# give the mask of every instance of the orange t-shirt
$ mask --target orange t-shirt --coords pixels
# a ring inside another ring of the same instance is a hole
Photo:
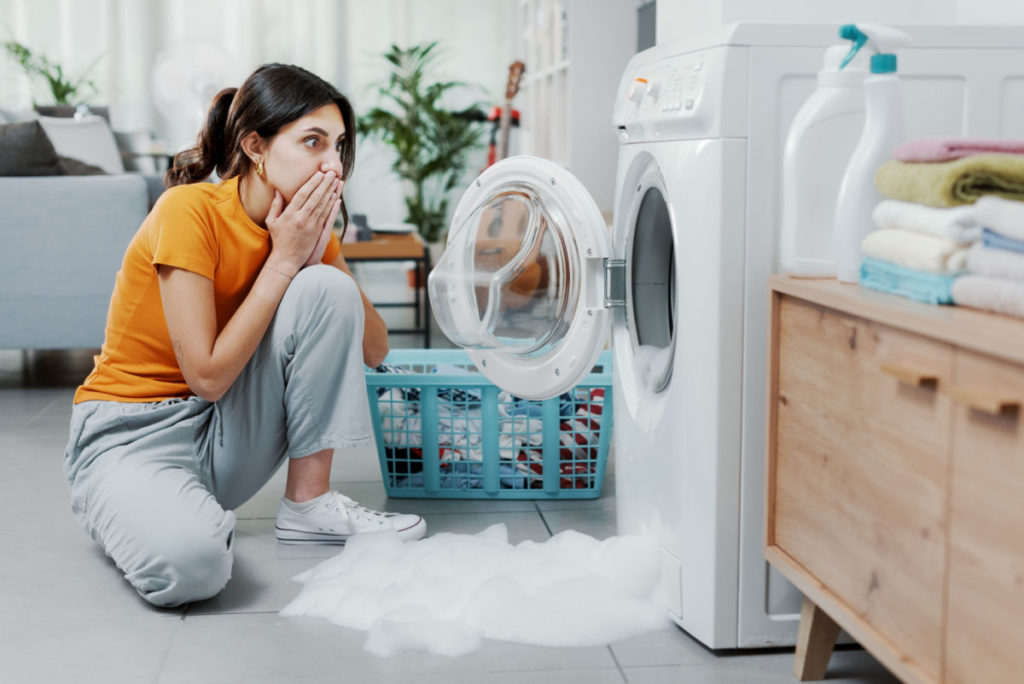
[[[218,335],[249,292],[270,251],[269,233],[251,220],[241,206],[237,177],[217,183],[197,183],[173,187],[164,192],[129,244],[116,279],[107,318],[105,340],[92,372],[77,390],[73,401],[103,400],[145,402],[192,395],[176,361],[165,320],[156,265],[165,265],[186,269],[213,281]],[[332,263],[341,251],[337,235],[332,235],[322,261]]]

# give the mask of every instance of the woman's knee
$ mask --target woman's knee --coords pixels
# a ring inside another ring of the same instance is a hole
[[[314,319],[319,322],[325,319],[346,321],[355,318],[362,319],[363,313],[362,299],[358,288],[351,276],[332,266],[320,264],[305,268],[296,275],[286,294],[279,310],[293,310],[298,316],[300,321],[313,312],[318,312]]]
[[[151,559],[127,578],[146,601],[161,607],[172,607],[213,597],[225,587],[231,576],[233,561],[234,513],[225,512],[225,520],[215,527],[200,524],[192,527],[178,526],[176,533],[159,540],[159,547],[151,550]]]
[[[332,300],[344,301],[360,300],[358,288],[351,276],[337,268],[327,265],[319,264],[302,269],[295,277],[289,290],[296,288],[312,292],[316,296],[326,296]]]

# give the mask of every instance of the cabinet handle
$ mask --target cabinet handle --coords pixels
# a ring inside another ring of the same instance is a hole
[[[962,386],[950,386],[945,390],[954,400],[976,410],[992,415],[1014,415],[1019,414],[1022,402],[1018,399],[1001,396],[990,391]]]
[[[903,383],[916,387],[922,387],[937,388],[939,381],[939,377],[937,373],[922,370],[898,364],[890,363],[885,363],[881,365],[881,370],[885,373],[894,377]]]

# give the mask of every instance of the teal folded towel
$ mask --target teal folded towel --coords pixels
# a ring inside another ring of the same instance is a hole
[[[860,284],[867,288],[898,295],[930,304],[952,304],[953,300],[951,288],[956,276],[934,274],[910,269],[887,262],[871,258],[865,258],[862,263],[860,273]]]

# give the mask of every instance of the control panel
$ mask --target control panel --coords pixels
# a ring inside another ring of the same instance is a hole
[[[632,76],[627,90],[624,94],[626,107],[623,112],[625,119],[644,118],[664,112],[674,112],[683,113],[692,111],[696,108],[702,93],[705,71],[705,57],[701,54],[681,56],[670,62],[662,62],[645,68],[641,67],[636,75]]]
[[[642,53],[626,68],[617,95],[613,119],[620,142],[632,142],[645,140],[690,139],[745,135],[747,79],[749,56],[747,47],[716,46],[707,49],[671,56],[654,56],[644,63]]]
[[[663,92],[657,103],[659,110],[665,112],[683,110],[688,111],[693,110],[701,93],[704,62],[703,56],[697,55],[695,59],[670,72],[666,78]]]

